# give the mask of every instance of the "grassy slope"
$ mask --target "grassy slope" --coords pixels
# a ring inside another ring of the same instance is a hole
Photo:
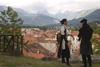
[[[0,54],[0,67],[69,67],[65,65],[67,64],[63,64],[59,61],[43,61],[39,59],[35,59],[31,57],[23,56],[13,56],[2,54]],[[81,67],[79,66],[83,64],[81,64],[72,64],[73,66],[71,67]],[[93,64],[93,67],[100,67],[100,64]]]

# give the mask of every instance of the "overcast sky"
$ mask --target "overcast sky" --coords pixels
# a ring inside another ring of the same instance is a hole
[[[14,8],[19,8],[23,9],[28,12],[35,13],[38,11],[41,11],[46,10],[50,13],[54,14],[58,12],[59,11],[63,12],[62,13],[66,11],[67,10],[76,12],[77,11],[86,10],[90,9],[99,8],[100,6],[100,0],[0,0],[0,5],[9,6],[16,7]]]

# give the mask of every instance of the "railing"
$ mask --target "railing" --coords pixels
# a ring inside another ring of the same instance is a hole
[[[21,35],[0,35],[0,52],[7,52],[5,51],[9,48],[7,47],[10,47],[11,51],[14,51],[15,49],[14,45],[15,47],[15,42],[14,38],[17,37],[17,44],[16,42],[17,46],[16,44],[17,48],[17,50],[19,50],[19,46],[21,47],[21,52],[22,54],[22,49],[23,45],[22,47],[23,43],[23,36]],[[19,38],[20,36],[21,38],[21,45],[19,45]],[[11,41],[12,41],[13,41],[12,44],[13,43],[11,48],[10,42],[11,44]],[[9,36],[9,40],[8,42],[7,36]],[[3,39],[3,42],[1,42],[1,39]],[[1,43],[3,43],[3,46],[1,46]],[[7,42],[7,44],[4,43]],[[2,49],[2,50],[1,51],[1,49]]]

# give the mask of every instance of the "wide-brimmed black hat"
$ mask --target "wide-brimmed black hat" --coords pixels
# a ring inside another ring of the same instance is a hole
[[[80,23],[85,22],[87,22],[87,19],[84,19],[80,21]]]

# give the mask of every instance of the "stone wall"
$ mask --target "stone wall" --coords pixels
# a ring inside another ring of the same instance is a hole
[[[70,63],[82,63],[82,56],[80,55],[78,56],[71,56],[70,61]],[[100,63],[100,55],[91,55],[92,61],[92,63]],[[59,58],[51,57],[45,57],[41,59],[44,61],[53,61],[51,60],[61,61],[61,57],[59,60]]]

